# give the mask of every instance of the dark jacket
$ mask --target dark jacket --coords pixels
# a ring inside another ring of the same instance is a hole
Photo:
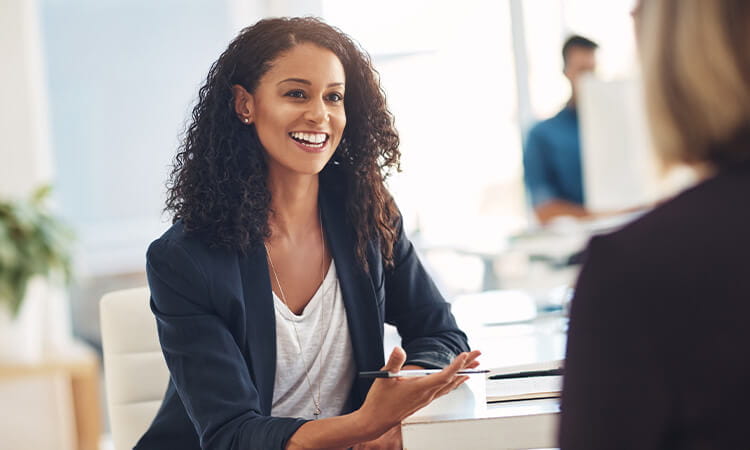
[[[151,306],[157,320],[160,341],[171,376],[164,401],[152,424],[135,448],[140,450],[191,449],[281,449],[305,419],[270,417],[276,361],[275,318],[266,256],[262,244],[244,255],[234,251],[209,248],[198,239],[186,235],[179,221],[150,246],[147,255],[147,272],[151,294]],[[385,271],[380,252],[373,242],[368,251],[369,271],[362,270],[355,257],[355,236],[344,215],[343,196],[333,187],[326,188],[322,182],[320,200],[326,238],[335,262],[345,305],[357,371],[378,370],[384,365],[383,322],[397,325],[410,363],[435,368],[447,365],[458,353],[468,350],[466,336],[457,327],[449,307],[424,269],[400,224],[394,254],[395,268]],[[367,393],[372,381],[356,379],[352,388],[350,404],[358,409]]]
[[[692,449],[747,448],[750,396],[750,258],[750,165],[744,164],[725,170],[674,198],[617,233],[592,239],[572,304],[563,390],[560,436],[562,449]]]

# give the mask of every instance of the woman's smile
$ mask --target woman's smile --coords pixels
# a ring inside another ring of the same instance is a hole
[[[329,139],[329,134],[327,133],[308,131],[295,131],[289,133],[289,135],[296,145],[304,151],[312,153],[321,153],[327,150]]]

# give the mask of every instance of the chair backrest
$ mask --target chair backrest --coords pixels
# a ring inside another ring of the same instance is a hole
[[[149,307],[150,291],[145,287],[113,292],[103,296],[100,303],[100,314],[107,404],[113,441],[116,450],[130,450],[147,429],[160,407],[169,379],[169,373],[162,354],[158,338],[155,319]]]

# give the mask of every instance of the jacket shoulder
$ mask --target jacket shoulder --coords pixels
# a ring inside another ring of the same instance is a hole
[[[688,267],[695,269],[717,260],[740,260],[750,245],[750,234],[746,231],[750,226],[750,209],[746,204],[745,193],[750,191],[750,173],[744,176],[736,174],[720,174],[689,188],[618,231],[592,239],[592,243],[598,242],[599,246],[612,250],[622,257],[636,261],[642,268],[651,267],[662,272],[666,270],[680,271]]]
[[[191,235],[185,231],[184,224],[178,220],[158,238],[149,245],[146,256],[147,264],[150,265],[159,260],[168,260],[178,258],[187,259],[194,268],[200,271],[202,276],[207,279],[211,278],[214,272],[225,272],[236,264],[239,251],[230,249],[210,246],[198,236]]]

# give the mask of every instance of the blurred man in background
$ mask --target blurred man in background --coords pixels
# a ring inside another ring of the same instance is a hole
[[[563,109],[551,118],[540,122],[531,129],[525,142],[524,157],[525,182],[530,195],[534,211],[541,224],[546,224],[557,217],[566,216],[581,218],[589,216],[589,212],[583,206],[584,202],[578,117],[576,107],[578,92],[578,81],[583,74],[595,71],[597,43],[581,36],[575,35],[568,38],[563,46],[562,52],[564,64],[563,72],[571,85],[571,97]]]

